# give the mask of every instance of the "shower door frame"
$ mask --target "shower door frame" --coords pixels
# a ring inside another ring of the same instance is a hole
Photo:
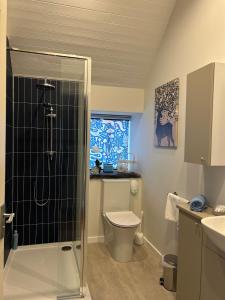
[[[89,165],[89,157],[90,145],[89,147],[90,139],[90,105],[91,83],[91,58],[83,56],[53,52],[39,51],[18,48],[16,47],[9,47],[7,50],[14,52],[26,53],[31,54],[37,54],[42,55],[76,59],[84,61],[84,96],[83,94],[84,102],[84,129],[85,127],[83,138],[84,168],[85,171],[82,177],[83,186],[84,186],[81,205],[80,225],[81,241],[81,251],[80,274],[80,295],[76,297],[84,297],[84,289],[86,285],[87,278],[86,274],[87,264],[87,259],[85,259],[87,256],[87,217],[89,193],[89,178],[90,174]],[[65,298],[69,299],[68,297]]]

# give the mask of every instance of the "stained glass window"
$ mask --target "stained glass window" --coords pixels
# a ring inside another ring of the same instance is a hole
[[[90,135],[90,167],[95,166],[95,160],[97,159],[104,163],[108,163],[113,164],[113,167],[116,168],[119,159],[128,159],[129,147],[129,139],[130,123],[129,119],[99,118],[91,118]]]

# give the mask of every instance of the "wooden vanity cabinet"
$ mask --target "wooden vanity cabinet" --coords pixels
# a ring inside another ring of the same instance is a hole
[[[178,263],[177,286],[177,291],[176,300],[200,300],[201,273],[202,243],[203,235],[200,221],[185,213],[180,210],[179,217],[179,226],[178,249]]]
[[[201,291],[200,300],[225,300],[225,253],[216,248],[204,234],[203,238],[202,257],[201,287]]]
[[[212,216],[210,209],[208,211],[201,213],[194,213],[190,214],[190,210],[188,213],[183,210],[179,210],[179,225],[178,248],[178,263],[177,286],[176,300],[225,300],[225,252],[220,251],[208,238],[204,232],[201,223],[201,217],[205,217]]]

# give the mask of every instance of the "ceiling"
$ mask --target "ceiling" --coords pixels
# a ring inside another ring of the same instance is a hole
[[[8,35],[11,46],[27,49],[75,54],[83,56],[88,56],[92,58],[92,82],[96,84],[132,87],[140,88],[144,87],[155,56],[167,25],[176,0],[55,0],[8,0]]]

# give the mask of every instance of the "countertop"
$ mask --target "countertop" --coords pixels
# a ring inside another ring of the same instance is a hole
[[[190,215],[199,220],[200,220],[207,217],[214,216],[216,216],[213,213],[213,209],[210,207],[207,208],[201,212],[197,212],[190,210],[190,204],[182,203],[183,204],[179,204],[178,203],[177,208],[180,210]]]
[[[115,171],[112,172],[114,173],[106,173],[102,172],[99,174],[91,174],[90,172],[90,179],[105,179],[109,178],[110,179],[114,179],[119,178],[117,179],[126,178],[141,178],[141,175],[135,172],[130,172],[122,173]]]

